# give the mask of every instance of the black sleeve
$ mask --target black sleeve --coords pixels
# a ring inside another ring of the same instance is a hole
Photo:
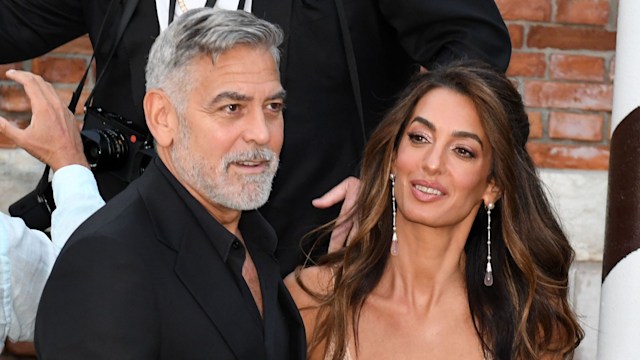
[[[380,8],[388,22],[396,29],[400,43],[405,50],[413,59],[427,68],[462,58],[479,59],[492,65],[497,69],[504,72],[508,68],[511,52],[511,45],[508,31],[494,0],[379,0]]]
[[[0,6],[0,63],[9,63],[33,58],[41,55],[86,33],[87,29],[83,12],[82,1],[76,0],[3,0]],[[98,0],[84,0],[88,1],[100,1]]]
[[[124,242],[113,238],[93,237],[72,239],[77,240],[65,247],[58,259],[43,292],[36,319],[35,340],[39,359],[67,359],[71,360],[102,359],[157,359],[159,322],[152,281],[139,256],[135,255]]]

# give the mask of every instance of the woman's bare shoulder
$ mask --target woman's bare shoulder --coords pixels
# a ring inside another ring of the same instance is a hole
[[[312,266],[298,269],[287,276],[284,281],[295,302],[299,308],[318,305],[318,297],[313,295],[323,296],[327,295],[331,290],[333,283],[333,272],[332,268],[324,266]]]

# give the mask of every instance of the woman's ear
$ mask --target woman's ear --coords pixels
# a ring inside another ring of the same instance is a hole
[[[484,194],[482,198],[485,205],[486,206],[489,204],[495,204],[501,197],[501,189],[496,185],[494,180],[490,180],[488,184]]]
[[[143,102],[144,111],[147,125],[158,146],[167,147],[171,145],[175,136],[178,134],[178,119],[176,111],[174,107],[167,97],[166,93],[159,89],[150,89],[145,95]]]

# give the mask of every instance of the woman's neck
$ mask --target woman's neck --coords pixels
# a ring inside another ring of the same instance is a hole
[[[446,301],[448,294],[466,292],[464,275],[465,269],[465,258],[464,248],[471,225],[461,224],[455,227],[433,228],[406,221],[398,222],[398,244],[399,252],[397,256],[390,256],[378,287],[382,291],[386,292],[390,296],[397,297],[399,301],[408,301],[410,305],[422,307],[428,304],[433,305],[440,301]]]

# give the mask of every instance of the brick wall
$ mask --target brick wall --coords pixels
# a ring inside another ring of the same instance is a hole
[[[30,106],[22,87],[8,80],[5,75],[6,70],[13,69],[26,70],[40,75],[55,86],[57,92],[64,101],[68,103],[89,62],[92,53],[91,44],[86,36],[77,39],[56,49],[45,55],[35,59],[13,64],[0,65],[0,115],[16,123],[22,127],[26,127],[30,118]],[[82,106],[94,83],[94,76],[92,71],[87,80],[87,84],[78,105],[76,112],[81,119]],[[0,150],[15,148],[15,145],[0,134]]]
[[[516,82],[523,96],[530,115],[531,129],[531,140],[528,147],[538,166],[547,168],[592,169],[604,170],[608,168],[610,121],[612,99],[617,1],[613,0],[496,0],[510,31],[513,45],[513,54],[508,73]]]

